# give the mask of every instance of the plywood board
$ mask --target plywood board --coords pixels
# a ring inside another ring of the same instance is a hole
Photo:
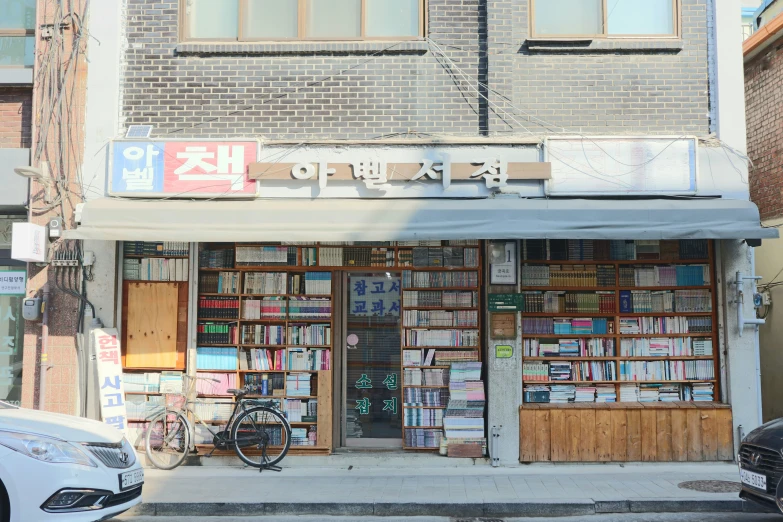
[[[536,410],[521,408],[520,413],[520,462],[532,462],[536,461]]]
[[[639,409],[627,410],[627,432],[628,436],[627,441],[627,451],[628,461],[633,462],[637,462],[642,460],[641,441],[641,410]]]
[[[657,462],[668,462],[672,460],[672,437],[671,414],[671,410],[665,409],[660,409],[656,411],[657,419]]]
[[[317,417],[318,421],[317,430],[317,445],[331,451],[332,447],[332,371],[318,371],[318,406]]]
[[[595,462],[597,457],[596,448],[596,410],[592,409],[581,410],[581,422],[580,449],[581,461],[588,462]]]
[[[716,427],[718,442],[717,455],[717,459],[723,461],[729,461],[734,460],[733,425],[732,413],[730,409],[715,409],[716,419]]]
[[[672,460],[678,462],[687,461],[688,457],[687,450],[687,433],[686,412],[689,410],[681,409],[675,409],[671,411],[671,440]]]
[[[611,414],[609,410],[596,410],[596,451],[597,461],[606,462],[611,460],[612,449],[611,446]]]
[[[147,283],[135,282],[127,285],[128,296],[127,300],[125,342],[125,367],[130,368],[176,368],[178,361],[177,335],[178,331],[179,287],[178,283]]]
[[[627,460],[627,411],[619,409],[614,409],[610,411],[612,428],[612,456],[611,460],[617,462],[622,462]]]
[[[536,442],[536,461],[545,462],[551,460],[551,414],[550,410],[537,410],[535,414],[536,416],[536,430],[535,434]]]
[[[557,462],[562,462],[567,461],[567,441],[566,418],[565,414],[566,410],[563,409],[551,410],[550,416],[551,422],[551,445],[552,461]]]
[[[688,461],[702,461],[702,453],[701,448],[702,444],[701,437],[701,410],[697,409],[688,409],[686,415],[686,420]]]

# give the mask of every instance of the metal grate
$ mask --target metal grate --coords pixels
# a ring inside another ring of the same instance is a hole
[[[108,508],[123,504],[131,501],[141,496],[142,492],[142,487],[141,485],[136,488],[123,492],[112,495],[109,499],[104,502],[103,507]]]
[[[87,449],[105,465],[110,468],[120,469],[124,469],[128,468],[134,464],[136,460],[135,453],[131,447],[124,443],[114,445],[102,444],[86,444]]]
[[[778,451],[753,445],[743,444],[740,449],[740,460],[743,468],[763,474],[767,476],[767,492],[774,495],[778,483],[783,475],[783,457]]]

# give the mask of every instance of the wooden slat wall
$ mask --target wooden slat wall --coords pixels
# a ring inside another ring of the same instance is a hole
[[[527,404],[520,408],[520,462],[678,462],[733,461],[733,435],[732,412],[728,405],[709,403],[675,402],[671,403],[585,404],[562,404],[555,407],[548,404]]]

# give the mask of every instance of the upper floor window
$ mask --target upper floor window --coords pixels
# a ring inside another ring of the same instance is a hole
[[[259,41],[282,40],[314,40],[413,39],[423,36],[425,0],[182,0],[184,7],[184,36],[186,40]]]
[[[0,66],[32,66],[34,61],[36,14],[36,6],[37,0],[0,0]]]
[[[577,37],[594,38],[621,37],[670,37],[677,36],[678,0],[531,0],[533,16],[533,36],[561,38]]]

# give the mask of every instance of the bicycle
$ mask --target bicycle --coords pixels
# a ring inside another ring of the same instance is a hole
[[[282,470],[276,465],[285,457],[291,445],[291,428],[289,422],[273,401],[243,399],[247,392],[239,389],[226,390],[236,398],[233,411],[223,431],[214,431],[196,412],[192,406],[207,403],[199,400],[191,401],[187,398],[192,396],[197,379],[219,382],[214,379],[199,377],[187,379],[191,382],[181,407],[165,407],[164,411],[151,420],[145,438],[145,452],[150,462],[156,467],[163,470],[172,470],[184,462],[191,450],[191,425],[189,416],[206,428],[212,435],[214,448],[205,456],[210,457],[217,449],[224,450],[232,447],[240,459],[247,465],[257,468],[278,471]],[[227,402],[215,404],[233,404]]]

